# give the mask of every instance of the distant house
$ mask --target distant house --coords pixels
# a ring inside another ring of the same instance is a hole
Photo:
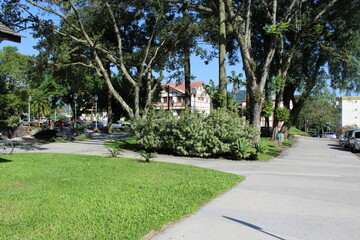
[[[346,97],[340,97],[336,99],[336,102],[339,107],[339,111],[338,124],[339,127],[349,126],[353,126],[356,125],[360,128],[360,96],[352,97],[344,96]]]
[[[161,101],[155,104],[155,109],[163,109],[173,111],[174,115],[180,114],[180,112],[185,110],[185,83],[169,83],[167,84],[163,84],[161,85],[163,89],[161,92]],[[191,94],[191,110],[206,114],[210,114],[211,106],[211,100],[209,94],[206,93],[204,86],[204,82],[200,81],[195,82],[191,82],[191,89],[196,89],[196,95]]]
[[[3,24],[0,21],[0,41],[6,40],[14,42],[21,43],[21,37],[25,37],[19,34],[7,27]]]

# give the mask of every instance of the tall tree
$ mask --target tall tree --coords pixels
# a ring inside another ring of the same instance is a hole
[[[300,39],[296,51],[293,51],[293,59],[292,63],[289,67],[287,76],[282,93],[285,106],[290,108],[290,101],[292,102],[291,117],[287,123],[288,127],[292,125],[297,119],[301,110],[308,98],[316,96],[320,90],[330,84],[333,89],[359,91],[360,87],[359,75],[360,71],[359,57],[360,19],[360,14],[358,10],[360,6],[360,2],[348,0],[336,2],[329,8],[326,14],[318,15],[318,21],[306,29],[298,34],[305,36]],[[311,17],[315,14],[313,5],[309,5],[301,12]],[[299,97],[293,96],[296,92],[301,96]]]
[[[226,0],[226,4],[229,15],[239,46],[245,73],[247,80],[247,88],[248,100],[247,105],[250,109],[250,121],[252,125],[260,129],[260,120],[261,110],[264,103],[266,82],[270,80],[273,72],[276,72],[276,76],[280,79],[286,78],[287,72],[292,63],[293,52],[299,47],[302,39],[306,38],[306,34],[296,34],[304,29],[308,30],[318,23],[319,19],[326,14],[328,14],[330,9],[337,0],[327,1],[308,1],[308,5],[312,7],[313,11],[311,16],[302,15],[301,10],[303,1],[298,0],[288,1],[264,1],[256,0],[236,1]],[[280,56],[276,65],[275,70],[271,68],[276,55]],[[290,36],[283,34],[288,32],[291,26],[294,26]],[[304,28],[299,28],[300,24],[304,24]]]
[[[28,95],[28,80],[27,73],[30,66],[30,61],[31,57],[18,53],[18,49],[15,47],[8,46],[0,50],[0,124],[8,125],[11,117],[15,116],[19,117],[21,113],[25,112],[26,106],[26,99]]]
[[[226,19],[225,4],[224,0],[219,0],[219,91],[221,96],[227,96],[227,88],[226,61],[226,52],[227,54],[226,47],[227,42],[226,37]],[[227,101],[225,101],[222,105],[226,106],[227,105]]]
[[[158,1],[135,2],[133,1],[123,1],[119,3],[115,1],[103,1],[99,2],[89,0],[80,2],[73,0],[61,2],[46,1],[40,2],[28,0],[26,1],[40,9],[56,16],[61,19],[60,26],[56,26],[44,20],[40,20],[37,16],[33,16],[32,20],[39,24],[42,29],[49,29],[65,39],[86,50],[81,54],[84,60],[72,64],[87,66],[96,70],[98,74],[103,77],[110,92],[128,114],[130,118],[138,117],[140,112],[140,89],[143,88],[143,80],[151,81],[154,78],[148,79],[149,72],[153,71],[156,64],[161,64],[161,61],[156,61],[160,55],[163,61],[167,51],[163,47],[166,41],[175,36],[172,26],[174,16],[164,4]],[[133,105],[124,100],[121,93],[116,90],[106,69],[107,62],[118,69],[124,77],[125,80],[129,82],[134,94]],[[101,23],[106,29],[99,27],[99,19],[102,19]],[[78,48],[67,49],[69,54]],[[126,37],[133,34],[132,38]]]

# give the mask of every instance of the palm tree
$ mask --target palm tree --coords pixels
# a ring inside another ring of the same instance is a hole
[[[44,117],[46,115],[50,114],[50,104],[48,100],[48,99],[44,93],[39,91],[40,92],[35,92],[32,97],[33,101],[33,103],[31,107],[32,108],[32,112],[37,115],[38,121],[38,126],[40,129],[40,117]]]
[[[241,78],[244,76],[241,73],[237,75],[236,75],[235,71],[231,71],[231,76],[227,76],[228,82],[233,84],[233,88],[232,92],[234,100],[235,101],[236,101],[235,96],[235,94],[239,92],[242,85],[244,85],[244,81]]]
[[[215,85],[213,80],[211,79],[210,78],[209,85],[205,85],[205,91],[208,95],[209,93],[210,98],[210,102],[211,110],[213,109],[213,98],[214,98],[216,93],[218,89]]]

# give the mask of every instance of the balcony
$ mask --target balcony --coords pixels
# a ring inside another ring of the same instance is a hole
[[[169,106],[168,107],[168,103],[164,103],[166,102],[162,103],[158,103],[155,105],[155,109],[163,109],[168,110],[169,107],[169,110],[178,110],[185,109],[185,103],[183,102],[177,102],[172,105],[171,102]]]

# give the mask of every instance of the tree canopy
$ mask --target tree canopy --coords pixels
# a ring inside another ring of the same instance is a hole
[[[61,90],[70,104],[72,93],[82,94],[83,99],[90,100],[94,94],[107,93],[114,98],[123,111],[131,118],[139,118],[141,110],[151,109],[164,72],[170,69],[176,71],[186,82],[191,79],[189,56],[191,52],[203,52],[198,47],[198,41],[206,41],[219,51],[219,68],[223,74],[227,59],[231,63],[241,61],[245,76],[245,83],[247,94],[248,117],[251,124],[260,130],[260,120],[266,99],[275,93],[276,97],[275,113],[282,103],[289,109],[291,100],[294,106],[288,121],[290,125],[295,122],[306,100],[329,83],[334,88],[341,90],[360,90],[359,73],[359,1],[351,0],[313,0],[309,1],[295,0],[184,0],[117,1],[71,0],[63,1],[43,0],[26,0],[26,2],[46,14],[42,15],[32,14],[29,8],[18,0],[12,1],[6,0],[3,8],[7,11],[14,10],[11,16],[0,15],[0,20],[8,21],[12,19],[19,24],[26,22],[40,40],[37,47],[40,52],[38,59],[45,75],[46,82],[56,90],[56,84],[66,87]],[[220,93],[227,87],[226,75],[220,74],[218,87]],[[29,15],[21,17],[24,10]],[[265,115],[269,116],[268,108]],[[219,105],[225,105],[219,101]]]

